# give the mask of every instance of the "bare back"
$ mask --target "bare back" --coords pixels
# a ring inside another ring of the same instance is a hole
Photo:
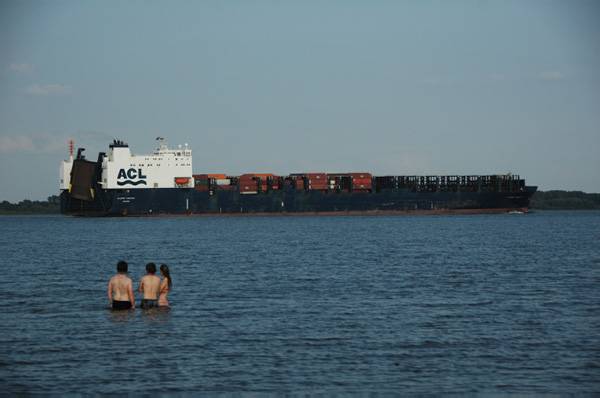
[[[159,277],[155,275],[149,274],[141,278],[138,291],[143,292],[143,299],[151,299],[156,300],[158,295],[159,288],[161,281]]]
[[[112,277],[109,282],[109,292],[112,292],[114,300],[121,301],[131,301],[129,294],[130,288],[132,292],[132,283],[131,279],[122,274],[117,275]]]
[[[160,289],[159,293],[160,293],[159,300],[159,304],[160,306],[162,301],[162,303],[166,303],[168,306],[167,296],[169,292],[170,289],[168,283],[168,278],[165,277],[162,281],[160,285]]]

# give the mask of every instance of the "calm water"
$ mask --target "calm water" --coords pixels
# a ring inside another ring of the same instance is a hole
[[[3,306],[0,328],[0,388],[8,393],[230,392],[319,394],[342,393],[571,393],[600,392],[600,212],[541,212],[525,215],[241,218],[84,219],[55,216],[0,217],[0,263],[4,278],[0,292]],[[118,312],[108,310],[107,284],[119,259],[126,260],[136,289],[148,261],[170,265],[174,284],[169,298],[170,310]]]

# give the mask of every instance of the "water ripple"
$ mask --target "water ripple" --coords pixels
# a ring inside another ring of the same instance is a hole
[[[86,219],[48,216],[0,217],[4,231],[0,236],[1,260],[8,281],[0,291],[0,297],[6,304],[0,329],[0,380],[7,394],[112,393],[182,393],[329,394],[528,393],[598,393],[600,358],[600,281],[600,212],[542,212],[524,216],[322,217],[293,218],[193,219]],[[128,261],[135,288],[148,261],[170,264],[175,284],[169,296],[170,308],[152,310],[110,311],[105,286],[120,259]]]

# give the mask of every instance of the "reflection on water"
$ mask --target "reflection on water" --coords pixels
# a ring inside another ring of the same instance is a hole
[[[168,318],[169,313],[171,309],[168,305],[159,307],[144,309],[139,308],[123,310],[114,310],[108,306],[107,311],[109,322],[120,324],[130,322],[136,319],[140,319],[145,322],[165,322]]]
[[[135,309],[121,310],[114,310],[110,307],[107,309],[108,319],[110,322],[120,324],[129,322],[134,319],[135,313]]]
[[[168,320],[168,316],[171,309],[169,306],[163,306],[159,307],[145,309],[141,309],[140,314],[141,317],[144,322],[162,323]]]

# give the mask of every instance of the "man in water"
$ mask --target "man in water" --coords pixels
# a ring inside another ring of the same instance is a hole
[[[139,286],[138,291],[143,292],[143,298],[141,302],[141,308],[153,308],[158,306],[158,299],[157,301],[158,292],[161,281],[159,277],[155,275],[156,270],[156,266],[153,262],[146,264],[147,275],[142,278]]]
[[[117,268],[118,274],[110,279],[108,286],[108,297],[111,304],[111,308],[115,310],[119,310],[135,308],[135,300],[132,285],[132,280],[125,275],[128,269],[128,264],[124,261],[119,261],[117,264]]]

